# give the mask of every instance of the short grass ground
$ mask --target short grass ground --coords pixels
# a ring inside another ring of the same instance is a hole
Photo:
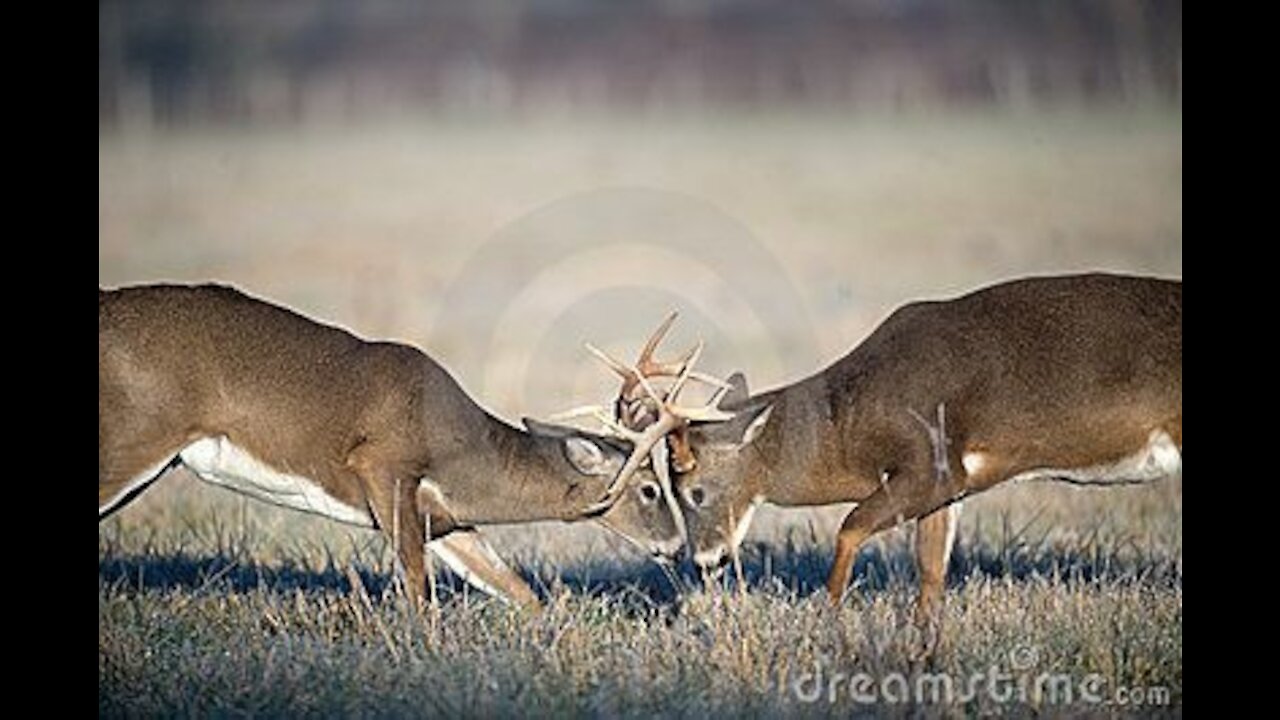
[[[477,399],[508,420],[605,398],[613,386],[579,349],[586,338],[627,353],[671,306],[686,312],[674,343],[706,337],[706,368],[723,373],[742,367],[758,388],[798,378],[839,357],[900,302],[961,292],[1008,276],[1100,268],[1181,277],[1181,119],[1177,112],[1126,109],[1118,112],[852,120],[827,116],[437,123],[407,119],[375,127],[103,133],[99,148],[99,284],[163,280],[224,280],[367,336],[414,341],[447,366]],[[389,552],[378,535],[248,501],[176,472],[99,527],[99,712],[100,716],[243,715],[401,716],[476,715],[704,716],[709,713],[772,715],[1182,714],[1182,562],[1181,479],[1135,488],[1089,489],[1034,483],[994,490],[966,503],[937,652],[925,658],[909,621],[914,583],[909,529],[883,534],[860,554],[853,589],[841,608],[829,607],[822,587],[840,511],[762,510],[744,548],[741,574],[705,585],[685,567],[672,580],[597,526],[550,523],[485,530],[548,600],[547,611],[528,615],[466,590],[442,570],[439,610],[415,615],[395,590]]]
[[[888,533],[860,555],[854,588],[841,608],[830,607],[821,584],[830,559],[830,538],[817,523],[767,514],[744,551],[742,573],[705,585],[685,567],[673,581],[600,530],[546,524],[531,533],[505,527],[494,534],[496,544],[539,588],[549,604],[544,613],[525,613],[473,592],[441,570],[438,610],[414,614],[396,588],[390,555],[378,535],[246,501],[179,473],[99,531],[99,715],[293,715],[418,716],[562,714],[701,717],[709,713],[776,715],[1059,713],[1133,712],[1180,715],[1182,702],[1182,586],[1179,481],[1139,488],[1081,489],[1029,484],[970,501],[950,575],[941,640],[928,658],[911,621],[914,578],[907,530]]]

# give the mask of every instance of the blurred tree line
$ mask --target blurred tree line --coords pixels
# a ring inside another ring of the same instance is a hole
[[[406,111],[474,116],[560,109],[606,108],[628,112],[796,106],[889,112],[933,111],[962,106],[993,106],[1015,109],[1124,102],[1180,105],[1182,85],[1182,2],[1162,0],[716,0],[564,0],[447,2],[442,0],[281,0],[255,3],[236,0],[103,0],[99,6],[99,127],[131,122],[171,124],[242,122],[292,123],[317,118],[348,120]]]

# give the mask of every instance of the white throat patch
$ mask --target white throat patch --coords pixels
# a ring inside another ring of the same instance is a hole
[[[735,551],[741,544],[749,528],[757,509],[764,499],[764,495],[756,495],[752,499],[750,504],[744,510],[733,529],[730,541],[730,548]]]

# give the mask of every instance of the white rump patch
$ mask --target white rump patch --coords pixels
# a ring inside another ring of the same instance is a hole
[[[123,489],[112,497],[105,505],[100,505],[99,512],[99,519],[114,510],[117,506],[138,489],[150,483],[159,477],[168,467],[174,458],[168,458],[145,470],[133,479],[129,481]]]
[[[1034,469],[1014,476],[1011,481],[1036,480],[1054,480],[1080,484],[1121,484],[1153,481],[1179,473],[1182,468],[1182,458],[1180,452],[1170,436],[1162,430],[1155,430],[1150,435],[1147,443],[1139,452],[1113,463],[1073,469]]]
[[[233,444],[224,435],[216,438],[203,438],[186,447],[180,454],[181,461],[203,480],[278,506],[319,515],[342,522],[363,527],[374,527],[368,511],[350,506],[331,496],[314,480],[274,469]]]

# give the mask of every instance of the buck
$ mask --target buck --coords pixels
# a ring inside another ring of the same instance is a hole
[[[921,585],[919,608],[928,615],[939,606],[961,500],[1001,483],[1029,479],[1055,479],[1076,483],[1143,482],[1182,471],[1182,283],[1178,281],[1099,274],[1025,279],[999,284],[951,300],[911,303],[896,310],[859,345],[823,371],[797,383],[751,397],[740,373],[729,378],[733,389],[721,395],[701,420],[675,423],[669,435],[675,489],[697,565],[718,569],[739,545],[759,504],[765,501],[789,507],[856,502],[839,529],[827,589],[834,602],[842,600],[857,551],[868,537],[898,522],[919,518],[916,547]],[[618,405],[636,401],[631,388],[640,369],[609,361],[625,381]],[[647,391],[642,403],[659,416],[669,398]]]
[[[537,595],[484,542],[476,526],[554,519],[572,521],[593,518],[657,557],[673,556],[683,543],[683,531],[664,498],[672,494],[643,463],[664,451],[659,431],[619,438],[528,420],[524,431],[498,420],[472,401],[445,369],[416,348],[392,342],[370,342],[222,285],[152,285],[99,292],[99,520],[118,510],[179,463],[205,481],[278,505],[381,531],[395,548],[409,596],[421,600],[425,575],[424,544],[473,585],[522,605],[538,605]]]

